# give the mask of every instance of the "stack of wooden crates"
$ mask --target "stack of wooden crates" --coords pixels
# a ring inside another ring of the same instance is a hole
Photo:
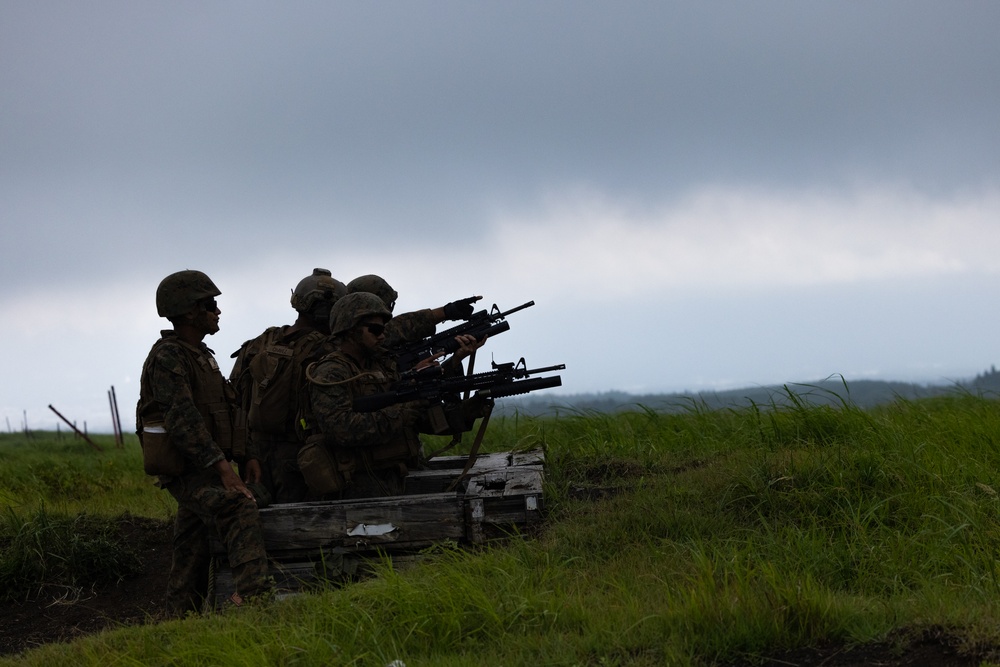
[[[433,458],[426,469],[409,473],[405,495],[371,499],[275,504],[260,510],[266,549],[279,596],[327,581],[335,582],[356,577],[372,559],[391,558],[394,563],[414,559],[424,549],[442,543],[473,545],[529,527],[541,520],[544,455],[541,450],[480,454],[463,477],[462,472],[468,462],[467,456],[446,456]],[[214,561],[214,605],[221,606],[234,592],[232,575],[222,544],[216,540],[212,545]]]

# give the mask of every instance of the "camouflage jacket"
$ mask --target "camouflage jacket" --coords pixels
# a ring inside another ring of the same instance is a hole
[[[379,354],[361,362],[337,349],[309,368],[308,374],[310,407],[313,421],[330,445],[341,447],[374,447],[401,437],[416,437],[414,433],[403,427],[403,407],[399,405],[368,413],[356,412],[353,408],[353,398],[387,391],[399,377],[391,355]]]
[[[392,349],[410,343],[414,343],[434,334],[437,328],[430,309],[424,309],[394,316],[386,325],[385,338],[383,345],[387,348]]]
[[[226,457],[233,441],[233,423],[232,419],[234,392],[221,372],[211,350],[203,344],[193,346],[183,341],[171,330],[161,331],[161,339],[154,344],[143,366],[140,382],[140,395],[137,407],[136,420],[137,430],[141,433],[145,424],[161,422],[169,436],[170,443],[182,453],[186,466],[193,470],[208,468]]]

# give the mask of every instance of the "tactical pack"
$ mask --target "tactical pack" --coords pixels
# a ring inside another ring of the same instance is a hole
[[[237,393],[239,402],[245,412],[249,431],[274,435],[285,435],[292,431],[301,393],[304,386],[304,365],[318,353],[326,337],[318,331],[298,331],[286,336],[283,327],[270,327],[256,338],[246,342],[237,353],[237,360],[234,370],[233,383]]]

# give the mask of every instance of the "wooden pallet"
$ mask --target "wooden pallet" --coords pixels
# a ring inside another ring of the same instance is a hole
[[[465,455],[433,458],[426,470],[414,471],[406,478],[405,495],[371,499],[275,504],[260,510],[265,545],[279,594],[297,591],[316,583],[353,578],[363,572],[373,559],[391,558],[395,564],[416,558],[421,550],[443,542],[474,545],[536,523],[542,518],[544,453],[540,450],[479,455],[463,479],[458,480],[469,459]],[[213,540],[215,606],[222,606],[234,590],[232,575],[221,542]]]

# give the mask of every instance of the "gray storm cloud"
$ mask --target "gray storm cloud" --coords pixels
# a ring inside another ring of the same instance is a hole
[[[95,255],[116,254],[115,267],[138,266],[113,240],[131,237],[169,252],[210,259],[214,253],[189,250],[186,235],[210,232],[210,239],[245,254],[276,225],[292,225],[317,241],[361,241],[374,226],[404,242],[432,230],[444,237],[480,225],[496,203],[529,205],[553,189],[582,185],[655,206],[705,184],[781,187],[842,186],[871,181],[904,182],[920,190],[943,192],[991,183],[998,176],[1000,130],[990,112],[1000,101],[985,64],[1000,62],[1000,44],[990,31],[1000,20],[996,3],[967,3],[958,8],[937,3],[733,3],[721,8],[699,3],[525,3],[481,4],[227,3],[195,4],[6,2],[2,7],[0,84],[5,92],[0,130],[2,193],[6,210],[3,278],[46,275],[32,255],[37,252],[87,271]],[[91,262],[76,259],[82,237]]]
[[[725,377],[751,380],[858,369],[973,368],[986,361],[986,337],[921,347],[910,331],[952,321],[963,334],[986,324],[955,309],[992,299],[1000,164],[1000,91],[993,71],[1000,60],[1000,4],[993,2],[647,2],[359,3],[337,2],[92,3],[0,0],[0,305],[7,324],[0,369],[18,382],[0,395],[0,407],[20,415],[23,400],[69,402],[97,378],[133,375],[158,326],[148,296],[162,275],[190,266],[228,281],[220,354],[286,314],[288,282],[320,265],[338,274],[384,271],[412,287],[415,307],[463,295],[448,267],[461,266],[465,282],[491,299],[549,301],[530,315],[556,327],[575,318],[589,294],[607,307],[591,337],[615,337],[618,317],[674,338],[670,349],[633,343],[639,366],[545,339],[539,362],[568,362],[567,386],[674,388]],[[858,303],[836,310],[854,336],[828,339],[823,310],[806,287],[830,291],[835,283],[848,292],[823,292],[831,303]],[[865,347],[868,322],[894,300],[908,305],[894,325],[881,323]],[[66,382],[34,385],[32,358],[66,371]],[[727,303],[741,319],[746,339],[726,337]],[[965,293],[961,299],[933,287],[939,281]],[[938,314],[930,324],[915,318],[920,307]],[[793,332],[794,349],[775,332]]]

